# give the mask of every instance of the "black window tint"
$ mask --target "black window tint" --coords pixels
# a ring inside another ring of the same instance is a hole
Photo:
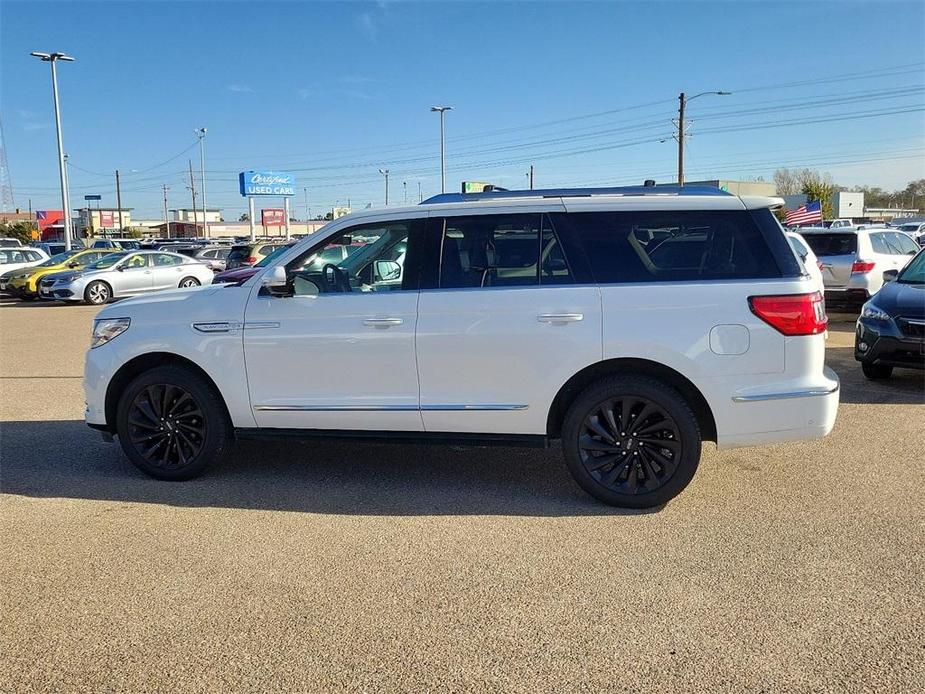
[[[817,257],[855,254],[857,251],[857,235],[854,233],[806,233],[804,238],[811,248]]]
[[[897,232],[893,232],[889,234],[892,245],[899,250],[900,254],[906,255],[907,254],[918,251],[918,246],[916,242],[905,234]]]
[[[575,281],[573,272],[564,249],[554,230],[548,217],[544,214],[542,225],[542,235],[540,247],[540,270],[539,283],[543,285],[558,284],[570,284]]]
[[[778,277],[781,271],[760,229],[747,211],[691,211],[687,212],[624,212],[580,213],[554,216],[563,220],[563,226],[556,222],[560,236],[572,233],[581,239],[596,282],[611,283]],[[781,240],[792,265],[796,261],[781,234]]]
[[[538,260],[541,237],[540,228],[542,215],[538,213],[521,215],[478,215],[444,219],[441,254],[440,288],[450,288],[535,285],[539,283],[538,274]]]

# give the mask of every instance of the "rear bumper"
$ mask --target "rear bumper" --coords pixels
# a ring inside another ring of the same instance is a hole
[[[729,448],[822,438],[833,429],[837,415],[840,386],[838,376],[826,366],[821,376],[808,383],[790,384],[784,387],[767,387],[737,391],[732,397],[735,426],[717,432],[717,448]]]

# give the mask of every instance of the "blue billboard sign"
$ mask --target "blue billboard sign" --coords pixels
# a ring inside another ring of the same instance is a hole
[[[294,175],[290,173],[270,171],[256,171],[250,170],[239,173],[239,180],[240,194],[245,197],[256,196],[290,197],[295,195],[296,184]]]

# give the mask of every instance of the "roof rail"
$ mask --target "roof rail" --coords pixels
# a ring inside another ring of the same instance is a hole
[[[499,199],[528,198],[552,198],[606,196],[665,196],[672,195],[695,196],[730,196],[728,192],[712,186],[692,186],[661,185],[657,186],[636,186],[589,188],[568,188],[525,190],[496,190],[474,193],[445,193],[436,195],[424,200],[419,204],[431,204],[484,201]]]

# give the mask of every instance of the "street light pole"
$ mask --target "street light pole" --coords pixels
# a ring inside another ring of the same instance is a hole
[[[209,238],[209,228],[207,219],[206,198],[205,173],[204,162],[204,138],[207,132],[207,128],[203,127],[195,130],[197,136],[199,141],[201,177],[200,196],[203,214],[203,231],[205,237]]]
[[[684,183],[684,160],[685,134],[685,114],[687,102],[695,98],[706,95],[730,95],[732,92],[722,91],[710,91],[702,92],[688,98],[684,92],[679,93],[679,116],[677,125],[678,129],[678,185],[683,187]]]
[[[429,110],[440,113],[440,156],[441,178],[441,193],[445,193],[445,124],[444,120],[446,111],[452,110],[451,106],[434,106]]]
[[[307,187],[303,187],[304,196],[305,214],[305,218],[306,222],[310,221],[310,211],[308,199],[308,191]]]
[[[49,62],[51,66],[52,81],[56,128],[59,165],[59,173],[64,221],[64,234],[65,250],[69,251],[71,247],[72,228],[70,214],[69,197],[67,187],[59,101],[56,70],[56,61],[61,60],[68,62],[73,62],[74,58],[59,52],[50,53],[33,52],[29,54],[45,62]]]
[[[165,230],[166,236],[169,240],[170,236],[169,218],[168,209],[168,193],[169,187],[165,184],[162,185],[163,193],[163,198],[165,221]]]
[[[121,197],[120,175],[120,171],[116,169],[115,173],[116,187],[119,222],[120,236],[123,235],[123,219]]]
[[[379,173],[385,176],[385,206],[388,206],[389,202],[389,169],[381,169],[380,167]]]

